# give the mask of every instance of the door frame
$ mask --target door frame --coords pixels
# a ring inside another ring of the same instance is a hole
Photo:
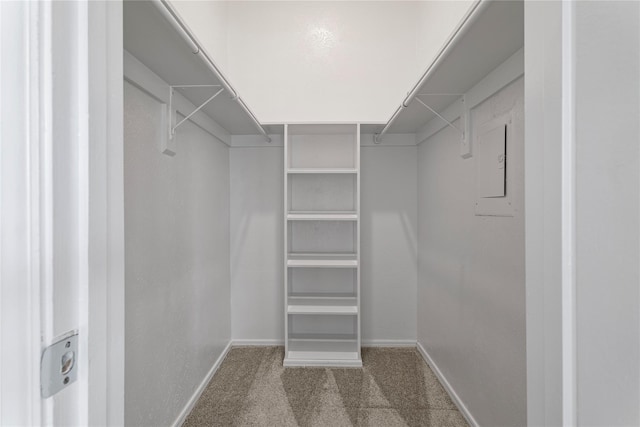
[[[42,269],[45,256],[41,226],[41,213],[44,209],[40,194],[40,163],[42,145],[39,131],[40,111],[31,101],[40,99],[39,68],[36,60],[39,48],[37,20],[41,10],[34,3],[18,2],[1,2],[0,8],[0,123],[0,255],[0,424],[41,425],[40,374],[41,328],[40,309],[42,277],[47,273]]]
[[[88,305],[89,343],[88,350],[90,359],[88,393],[88,425],[124,425],[125,357],[125,292],[124,215],[123,62],[123,7],[120,1],[86,1],[87,5],[88,36],[89,138],[89,168],[88,172],[89,192],[89,241],[88,245],[89,273]]]
[[[0,115],[3,124],[0,141],[0,228],[0,425],[55,425],[63,420],[82,425],[124,425],[124,239],[122,2],[93,2],[85,0],[62,10],[48,2],[0,2],[0,19],[3,23],[0,38],[3,48],[0,52]],[[76,206],[78,250],[71,267],[79,279],[79,286],[64,303],[64,309],[77,310],[78,320],[73,329],[79,333],[78,372],[77,384],[51,398],[42,399],[40,393],[40,360],[43,349],[56,340],[52,326],[56,308],[54,274],[54,189],[52,171],[54,167],[75,167],[79,183],[74,183],[72,206]],[[80,114],[69,114],[67,126],[77,130],[73,135],[75,149],[65,160],[53,155],[56,145],[52,110],[65,104],[55,99],[52,66],[54,59],[73,75],[64,83],[72,85],[74,107]],[[68,24],[76,42],[68,56],[63,57],[53,48],[59,41],[51,30],[55,20]]]

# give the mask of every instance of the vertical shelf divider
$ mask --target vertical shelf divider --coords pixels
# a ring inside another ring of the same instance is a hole
[[[285,345],[285,359],[288,354],[289,348],[289,317],[288,313],[289,279],[288,256],[289,251],[288,236],[288,220],[287,220],[289,208],[289,186],[288,173],[289,165],[288,146],[287,142],[288,138],[288,124],[284,124],[284,129],[284,205],[283,209],[284,233],[284,252],[283,256],[284,270],[284,290],[283,294],[285,311],[284,316],[284,328],[285,333],[284,337]]]
[[[356,245],[357,263],[358,267],[355,272],[356,276],[356,290],[358,314],[357,319],[357,343],[358,359],[362,361],[361,352],[361,317],[360,313],[361,307],[361,253],[360,245],[361,221],[360,182],[361,184],[360,152],[360,126],[359,122],[356,126],[356,149],[355,159],[357,172],[356,181],[356,191],[355,200],[357,217],[356,226]]]

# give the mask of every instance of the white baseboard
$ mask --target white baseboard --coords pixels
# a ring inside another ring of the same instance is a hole
[[[443,386],[449,394],[456,405],[471,427],[478,427],[479,425],[476,421],[473,416],[447,380],[433,360],[424,348],[421,343],[417,342],[416,345],[417,349]]]
[[[184,422],[195,405],[211,379],[232,347],[232,341],[230,341],[225,348],[203,380],[185,406],[171,427],[180,427]]]
[[[284,341],[277,339],[232,339],[232,346],[284,346]]]
[[[362,340],[362,347],[416,347],[416,340],[384,340],[374,339],[372,340]],[[232,346],[284,346],[284,340],[273,339],[236,339],[232,340]]]
[[[416,340],[387,340],[373,339],[371,340],[362,340],[362,346],[365,347],[416,347]]]

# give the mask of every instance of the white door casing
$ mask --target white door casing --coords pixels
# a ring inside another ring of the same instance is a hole
[[[0,425],[122,425],[124,416],[124,281],[122,155],[122,7],[120,2],[0,2],[0,17],[0,225],[0,420]],[[40,395],[40,358],[43,349],[71,330],[79,333],[78,380],[50,398],[42,399]]]
[[[38,125],[39,110],[31,105],[32,98],[38,99],[39,84],[32,74],[37,65],[31,62],[30,53],[39,45],[34,39],[37,33],[33,25],[33,4],[24,2],[1,2],[0,8],[0,256],[0,425],[36,425],[41,423],[39,383],[40,325],[40,297],[41,261],[46,255],[41,249],[40,222],[39,171],[40,148]]]

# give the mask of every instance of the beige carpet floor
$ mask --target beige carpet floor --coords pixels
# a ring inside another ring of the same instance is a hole
[[[363,368],[283,368],[282,364],[284,351],[282,347],[237,347],[230,351],[185,422],[184,427],[217,426],[332,426],[468,426],[465,421],[429,367],[414,348],[363,348]]]

